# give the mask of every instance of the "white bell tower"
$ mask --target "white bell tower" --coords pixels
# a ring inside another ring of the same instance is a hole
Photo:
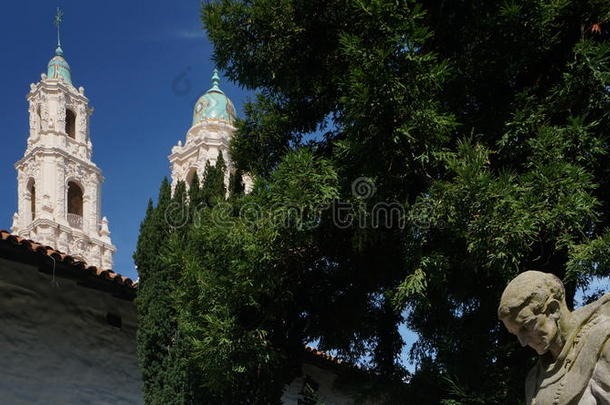
[[[193,115],[193,123],[186,136],[186,144],[179,141],[177,145],[172,148],[172,152],[169,158],[171,166],[172,190],[179,181],[184,181],[189,185],[196,173],[200,179],[203,179],[205,166],[207,162],[215,166],[219,154],[221,152],[226,165],[225,185],[228,188],[230,174],[233,170],[233,166],[229,152],[229,143],[236,129],[234,125],[236,117],[235,109],[231,101],[220,88],[220,78],[217,70],[215,69],[212,76],[212,87],[198,99],[195,105]],[[245,173],[242,177],[246,194],[250,192],[253,186],[253,178]]]
[[[116,249],[111,242],[107,219],[101,216],[101,186],[103,179],[100,169],[91,161],[92,145],[89,136],[89,118],[93,112],[81,86],[78,90],[72,84],[70,67],[64,58],[58,37],[58,45],[54,56],[48,64],[48,72],[41,75],[41,81],[31,85],[27,99],[29,103],[29,136],[24,156],[15,165],[18,175],[18,212],[14,214],[12,230],[15,234],[47,245],[85,261],[90,265],[111,270]],[[61,23],[61,14],[55,21]]]

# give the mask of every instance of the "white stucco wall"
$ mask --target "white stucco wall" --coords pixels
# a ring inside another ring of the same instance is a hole
[[[137,366],[135,348],[136,315],[133,303],[114,297],[108,293],[79,286],[73,280],[59,279],[53,285],[51,276],[39,272],[35,267],[0,259],[0,403],[13,405],[28,404],[143,404],[141,389],[141,376]],[[108,312],[122,316],[122,327],[118,328],[108,324],[106,318]]]
[[[305,363],[302,367],[302,375],[294,380],[287,386],[282,398],[282,405],[299,405],[299,400],[303,399],[301,393],[307,376],[318,384],[318,389],[317,393],[321,401],[325,405],[356,405],[353,393],[342,392],[335,385],[338,376],[331,370],[321,368],[313,364]],[[373,404],[373,402],[365,402],[365,404]]]

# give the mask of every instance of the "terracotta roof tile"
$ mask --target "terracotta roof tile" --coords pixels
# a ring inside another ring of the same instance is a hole
[[[320,358],[333,363],[338,364],[347,364],[342,360],[329,354],[310,346],[305,346],[305,350],[310,353]]]
[[[16,246],[24,247],[32,252],[48,256],[59,262],[76,268],[86,273],[102,279],[110,281],[124,287],[131,289],[137,289],[137,283],[133,282],[130,278],[125,277],[111,270],[100,269],[94,266],[90,266],[86,263],[55,249],[18,236],[4,230],[0,230],[0,240],[8,242]]]

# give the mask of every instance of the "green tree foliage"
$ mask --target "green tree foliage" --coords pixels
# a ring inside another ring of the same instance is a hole
[[[239,169],[230,174],[228,195],[233,198],[241,196],[245,191],[245,187],[243,183],[243,172]]]
[[[553,272],[567,282],[570,306],[577,287],[586,285],[594,275],[607,275],[610,211],[608,150],[610,129],[610,2],[599,0],[521,0],[469,2],[435,2],[375,0],[218,0],[203,5],[203,22],[214,45],[214,59],[230,78],[259,93],[247,106],[230,149],[237,168],[257,175],[256,192],[222,207],[232,226],[221,227],[210,209],[192,235],[200,253],[187,253],[181,266],[190,282],[183,298],[185,333],[193,338],[204,384],[218,393],[250,389],[257,403],[273,403],[289,375],[284,366],[299,362],[297,346],[312,339],[352,360],[370,359],[370,367],[388,380],[402,380],[406,375],[398,360],[403,344],[398,327],[404,322],[420,336],[410,353],[419,366],[415,375],[408,376],[413,403],[480,404],[515,404],[522,400],[523,382],[533,355],[517,345],[496,320],[497,299],[507,281],[521,271],[531,269]],[[338,226],[330,208],[309,222],[291,215],[293,206],[306,209],[338,201],[350,203],[357,215],[353,226]],[[375,227],[374,205],[396,203],[406,207],[400,221]],[[243,219],[248,203],[256,203],[263,217],[280,209],[292,226]],[[353,183],[357,179],[370,189],[364,193]]]
[[[304,287],[313,275],[313,269],[298,267],[302,257],[317,257],[310,221],[317,221],[314,210],[317,204],[326,204],[337,197],[337,176],[328,161],[315,158],[312,152],[303,150],[287,156],[257,193],[234,200],[225,200],[224,187],[217,187],[217,193],[208,200],[212,203],[199,211],[200,223],[191,227],[188,245],[175,244],[167,254],[172,267],[183,276],[177,302],[180,309],[179,326],[181,333],[191,338],[193,343],[192,359],[201,377],[202,389],[215,395],[227,404],[245,403],[262,404],[277,403],[285,384],[290,382],[296,372],[291,360],[303,355],[305,319],[302,305],[314,306],[314,299]],[[309,206],[303,216],[293,207]],[[219,158],[216,166],[222,174],[222,162]],[[204,186],[214,177],[207,177]]]
[[[136,301],[139,318],[139,325],[137,337],[137,345],[138,357],[143,374],[145,402],[151,404],[162,404],[175,399],[177,404],[187,402],[183,396],[185,390],[180,388],[184,383],[184,376],[176,372],[172,355],[174,347],[176,313],[172,304],[171,296],[176,277],[168,269],[160,259],[160,253],[166,246],[172,232],[166,216],[172,206],[171,188],[166,178],[161,185],[156,208],[150,200],[146,214],[141,226],[140,234],[134,258],[139,274],[138,295]]]
[[[173,195],[168,180],[163,178],[156,207],[149,201],[145,217],[141,225],[137,247],[134,258],[139,274],[138,294],[136,301],[138,313],[137,354],[144,381],[144,399],[147,404],[191,404],[197,398],[198,386],[190,362],[190,343],[179,333],[174,295],[182,276],[162,258],[164,253],[173,250],[171,246],[182,243],[185,235],[179,230],[189,222],[185,183],[178,182]]]
[[[195,172],[192,179],[188,189],[189,201],[191,207],[199,207],[203,203],[202,198],[201,187],[198,174]]]
[[[225,179],[226,165],[222,153],[219,152],[216,163],[213,167],[208,160],[206,164],[204,172],[204,182],[200,191],[201,201],[204,207],[211,207],[216,204],[218,198],[224,199],[226,191],[225,184]]]

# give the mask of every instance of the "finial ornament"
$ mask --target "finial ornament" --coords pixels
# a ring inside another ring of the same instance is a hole
[[[214,69],[212,79],[212,84],[214,89],[219,89],[220,80],[219,73],[218,69]]]
[[[54,24],[57,28],[57,45],[56,54],[58,55],[62,55],[63,53],[61,46],[60,31],[60,27],[63,21],[63,13],[59,6],[57,8],[56,13],[54,19]]]

